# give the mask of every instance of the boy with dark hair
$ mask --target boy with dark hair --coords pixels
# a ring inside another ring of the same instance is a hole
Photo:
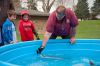
[[[17,42],[16,31],[15,26],[12,20],[15,19],[16,19],[16,14],[14,10],[8,10],[7,13],[8,17],[5,21],[3,25],[2,30],[3,40],[4,44],[9,44],[16,43]]]
[[[6,18],[7,20],[7,11],[10,10],[14,10],[14,6],[12,0],[0,0],[0,36],[1,34],[0,39],[1,37],[0,42],[0,46],[3,46],[4,45],[2,32],[2,28],[3,24],[5,21]]]

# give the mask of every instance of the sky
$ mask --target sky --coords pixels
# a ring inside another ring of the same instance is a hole
[[[41,6],[44,5],[40,2],[37,2],[37,7],[39,11],[43,11]],[[27,0],[21,0],[22,2],[21,3],[22,7],[28,8],[27,7],[27,2],[26,4]],[[88,0],[89,6],[90,9],[93,5],[94,1],[95,0]],[[67,5],[67,7],[72,8],[72,4],[73,5],[71,0],[70,0]],[[55,6],[53,6],[50,11],[50,13],[55,10]],[[74,0],[75,4],[76,5],[78,1],[79,0]]]

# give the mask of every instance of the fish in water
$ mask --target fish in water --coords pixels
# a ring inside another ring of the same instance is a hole
[[[90,66],[95,66],[95,64],[91,61],[89,61]]]
[[[41,53],[40,57],[42,58],[51,59],[59,60],[63,60],[63,58],[58,57],[54,56],[50,56],[42,55]]]

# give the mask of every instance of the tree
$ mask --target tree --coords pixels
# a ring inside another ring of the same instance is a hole
[[[90,14],[89,13],[89,9],[88,5],[87,0],[78,0],[78,4],[77,4],[75,12],[78,18],[82,20],[83,19],[88,19]]]
[[[94,5],[91,9],[92,14],[92,18],[95,18],[96,15],[100,14],[100,0],[95,0],[94,3]]]
[[[28,9],[37,10],[38,10],[37,7],[37,1],[39,0],[28,0]]]
[[[56,0],[56,6],[61,5],[67,6],[69,3],[73,1],[74,0]]]
[[[75,10],[75,4],[74,0],[56,0],[55,5],[56,6],[61,5],[65,5],[63,6],[68,7],[70,5],[72,5],[72,9]]]
[[[29,0],[28,4],[29,4],[28,8],[29,6],[29,10],[30,8],[34,10],[37,10],[37,2],[42,2],[43,5],[42,6],[43,11],[47,13],[49,13],[49,12],[55,1],[56,0]]]
[[[42,9],[43,7],[43,11],[49,13],[50,10],[55,1],[56,0],[41,0],[41,1],[43,4]]]
[[[16,8],[20,8],[21,6],[20,2],[22,1],[18,0],[12,0],[13,4],[15,8],[16,10]]]
[[[7,17],[7,11],[11,9],[11,10],[14,9],[13,3],[12,0],[0,0],[0,27],[4,21],[4,18]]]

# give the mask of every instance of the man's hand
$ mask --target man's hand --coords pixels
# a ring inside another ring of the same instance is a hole
[[[40,47],[39,49],[38,47],[37,54],[41,54],[41,53],[44,49],[44,47]]]
[[[46,31],[44,35],[43,41],[41,47],[39,49],[38,47],[37,54],[41,54],[41,53],[43,50],[46,44],[50,37],[52,33],[50,33]]]
[[[73,44],[75,43],[75,38],[73,37],[71,38],[70,39],[70,43]]]

